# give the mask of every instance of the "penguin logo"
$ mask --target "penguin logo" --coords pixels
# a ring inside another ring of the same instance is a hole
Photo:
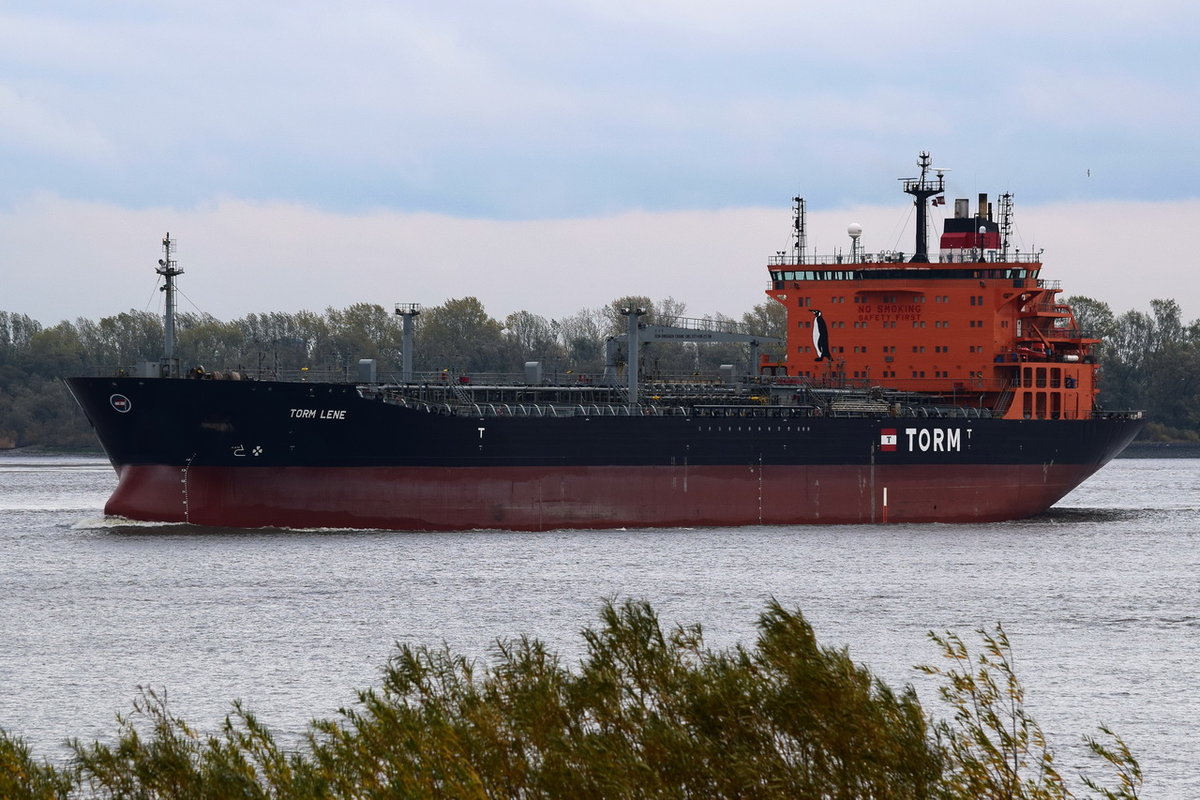
[[[812,309],[811,312],[814,317],[814,322],[812,330],[812,334],[814,349],[817,354],[816,362],[822,361],[830,358],[829,340],[827,324],[820,310]]]

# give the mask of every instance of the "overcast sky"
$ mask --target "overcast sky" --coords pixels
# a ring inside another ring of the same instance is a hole
[[[822,253],[847,248],[846,225],[859,221],[866,250],[913,250],[912,208],[895,178],[915,175],[917,152],[927,149],[947,172],[948,198],[1013,192],[1019,247],[1044,249],[1045,277],[1063,280],[1064,292],[1104,299],[1118,312],[1174,296],[1189,320],[1200,315],[1200,158],[1200,3],[1190,2],[1033,2],[926,4],[887,1],[523,0],[153,1],[8,0],[0,8],[0,306],[47,323],[161,307],[154,270],[164,232],[177,238],[184,309],[232,319],[250,312],[415,301],[427,306],[474,294],[495,318],[523,308],[553,319],[632,293],[679,299],[694,317],[716,312],[737,316],[764,300],[766,258],[789,245],[791,197],[802,194],[809,207],[809,243]]]

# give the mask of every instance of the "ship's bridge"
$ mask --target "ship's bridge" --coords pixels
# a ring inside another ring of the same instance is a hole
[[[1038,277],[1041,263],[1031,255],[1018,260],[1002,262],[943,262],[949,266],[934,263],[912,264],[899,259],[873,262],[865,261],[851,265],[835,263],[806,263],[784,262],[780,256],[772,258],[770,266],[772,289],[785,289],[787,282],[820,281],[941,280],[994,280],[1021,281]]]

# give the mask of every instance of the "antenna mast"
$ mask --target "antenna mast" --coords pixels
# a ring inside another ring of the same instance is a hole
[[[1005,193],[1000,196],[1000,227],[1002,242],[1002,247],[1000,257],[1001,262],[1007,262],[1013,223],[1013,195],[1010,193]]]
[[[793,216],[793,248],[794,264],[803,264],[806,247],[806,204],[804,198],[798,196],[793,198],[794,203]]]
[[[167,232],[162,241],[164,257],[158,261],[159,266],[156,272],[165,278],[165,283],[161,290],[165,292],[164,335],[164,352],[160,365],[160,377],[179,377],[178,361],[175,357],[175,321],[176,299],[175,277],[184,273],[177,266],[177,261],[172,257],[177,246]]]

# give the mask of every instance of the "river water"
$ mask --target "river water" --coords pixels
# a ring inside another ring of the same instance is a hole
[[[1030,709],[1046,731],[1065,775],[1108,776],[1086,754],[1080,740],[1104,722],[1124,737],[1143,764],[1147,799],[1189,800],[1200,795],[1200,746],[1195,735],[1200,702],[1200,459],[1124,459],[1115,461],[1046,514],[1027,521],[972,525],[750,527],[527,533],[484,531],[453,533],[242,531],[112,523],[100,511],[116,479],[104,460],[15,454],[0,455],[0,727],[23,737],[40,757],[63,758],[66,738],[112,739],[115,714],[129,711],[139,685],[166,689],[173,711],[204,731],[216,731],[233,700],[240,699],[288,746],[298,745],[310,718],[327,718],[355,701],[355,690],[374,686],[396,642],[449,646],[486,662],[495,639],[530,634],[575,663],[583,652],[580,628],[596,624],[604,597],[648,599],[666,624],[702,622],[708,645],[719,648],[754,640],[754,622],[770,597],[804,612],[825,645],[849,647],[851,655],[893,686],[914,683],[927,709],[940,712],[933,684],[912,667],[940,660],[925,632],[951,630],[974,642],[974,630],[1001,622],[1011,638]]]

